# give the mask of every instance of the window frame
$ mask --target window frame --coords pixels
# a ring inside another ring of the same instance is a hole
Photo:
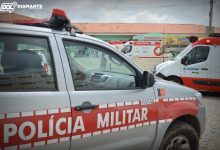
[[[205,45],[203,46],[204,45],[200,45],[195,47],[194,47],[185,55],[187,56],[191,51],[192,53],[192,50],[196,49],[196,50],[195,54],[193,58],[195,59],[197,54],[198,48],[200,47],[204,47],[208,48],[208,52],[209,50],[208,55],[208,56],[206,60],[201,62],[198,62],[189,64],[187,65],[192,65],[206,62],[208,59],[211,47],[210,49],[210,47]]]
[[[80,44],[84,45],[83,44],[94,47],[101,51],[107,51],[108,53],[113,55],[117,57],[127,64],[130,68],[134,70],[134,72],[136,75],[134,76],[135,80],[136,87],[131,89],[122,89],[124,88],[118,89],[99,89],[101,90],[97,89],[91,90],[92,89],[86,90],[78,90],[75,88],[75,84],[71,74],[71,76],[73,84],[72,84],[74,88],[75,91],[100,91],[104,90],[102,91],[119,90],[135,90],[144,88],[142,86],[143,82],[140,77],[143,73],[141,72],[136,68],[127,60],[125,59],[116,52],[113,52],[113,50],[104,46],[100,45],[96,43],[84,41],[75,39],[65,38],[61,38],[61,42],[62,41],[65,52],[65,56],[66,55],[69,66],[70,66],[70,63],[67,55],[68,55],[66,50],[65,48],[64,41],[66,41]],[[71,71],[69,72],[71,73]]]
[[[22,37],[29,38],[27,37],[36,38],[42,38],[46,40],[48,45],[48,52],[50,53],[51,61],[51,65],[53,69],[54,83],[55,81],[54,89],[32,89],[28,90],[26,89],[10,90],[0,90],[0,93],[7,92],[55,92],[59,91],[58,80],[57,76],[55,63],[54,56],[51,44],[50,39],[48,36],[42,35],[27,34],[11,33],[7,33],[3,32],[3,33],[0,32],[1,35],[0,36],[13,36]]]

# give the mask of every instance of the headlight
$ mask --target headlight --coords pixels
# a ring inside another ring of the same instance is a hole
[[[162,70],[166,68],[167,66],[168,65],[163,65],[159,67],[159,70]]]
[[[201,93],[200,92],[196,92],[195,95],[195,96],[199,102],[203,105],[205,105],[205,102],[203,98]]]
[[[165,64],[157,66],[155,72],[157,73],[161,71],[167,67],[167,66],[168,65]]]

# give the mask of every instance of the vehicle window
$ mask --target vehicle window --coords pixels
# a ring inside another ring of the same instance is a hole
[[[48,41],[46,38],[28,37],[22,36],[4,35],[0,35],[0,71],[1,69],[0,76],[0,91],[39,91],[56,90],[55,75],[53,65],[51,59],[51,54],[49,48]]]
[[[187,55],[187,57],[188,65],[193,64],[194,64],[194,60],[197,48],[193,48]]]
[[[210,47],[209,49],[209,47],[201,46],[199,47],[197,47],[197,51],[195,57],[195,63],[198,63],[206,61],[208,57]]]
[[[188,65],[193,64],[194,64],[206,61],[208,57],[209,51],[210,48],[205,46],[200,46],[193,48],[187,55],[187,57]]]
[[[86,44],[69,41],[64,41],[64,45],[66,50],[69,61],[75,88],[75,90],[108,90],[127,89],[131,89],[136,88],[135,76],[136,74],[134,70],[126,63],[118,57],[112,53],[105,49]]]
[[[125,54],[130,53],[132,50],[132,46],[130,45],[126,45],[121,51]]]

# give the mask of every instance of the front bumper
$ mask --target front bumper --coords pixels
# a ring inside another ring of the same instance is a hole
[[[198,117],[200,124],[200,136],[204,133],[205,129],[206,119],[206,110],[205,105],[201,104],[199,104],[199,109],[200,107],[199,111],[200,109],[198,116]]]

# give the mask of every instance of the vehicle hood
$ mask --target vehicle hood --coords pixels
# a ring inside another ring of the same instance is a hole
[[[173,82],[164,80],[160,78],[155,77],[157,78],[155,78],[156,81],[154,87],[156,92],[159,89],[165,89],[166,93],[166,94],[165,98],[180,97],[194,97],[195,95],[195,93],[199,92],[191,88],[181,85],[178,84]]]
[[[166,61],[158,65],[157,64],[157,68],[160,68],[162,66],[166,65],[166,66],[171,64],[175,61],[171,60],[167,60],[169,61]]]

